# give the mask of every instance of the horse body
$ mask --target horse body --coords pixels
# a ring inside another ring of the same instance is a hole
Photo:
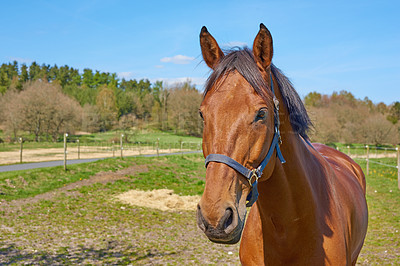
[[[354,265],[362,246],[367,227],[367,208],[365,200],[365,179],[361,170],[352,159],[336,150],[321,144],[313,144],[312,148],[298,136],[282,134],[282,148],[288,167],[284,167],[277,161],[274,167],[274,171],[269,179],[259,184],[259,197],[249,214],[243,233],[240,248],[240,258],[243,265],[285,265],[289,264],[300,265]]]
[[[224,55],[213,37],[203,28],[200,36],[203,58],[214,71],[208,81],[200,111],[204,120],[203,151],[205,158],[210,154],[221,154],[229,157],[249,169],[256,169],[270,149],[270,144],[277,133],[283,142],[280,146],[286,164],[273,155],[260,177],[247,179],[229,164],[212,161],[207,165],[205,190],[198,206],[197,218],[199,226],[211,241],[221,243],[237,243],[241,237],[240,258],[243,265],[281,265],[285,264],[308,265],[348,265],[355,264],[366,234],[367,224],[367,207],[365,199],[365,179],[360,167],[350,158],[344,154],[321,144],[309,144],[305,131],[308,127],[309,119],[299,98],[284,75],[271,63],[272,55],[272,36],[262,24],[254,42],[252,54],[247,50],[237,51]],[[247,196],[258,187],[259,196],[252,208],[245,224]],[[276,88],[274,92],[269,91],[267,87]],[[279,110],[277,102],[281,103]]]

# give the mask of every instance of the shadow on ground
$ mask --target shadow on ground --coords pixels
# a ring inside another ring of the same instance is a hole
[[[53,254],[34,250],[22,250],[13,244],[7,244],[1,243],[0,254],[0,265],[21,264],[49,264],[51,265],[58,264],[124,264],[133,263],[138,264],[155,262],[160,258],[164,258],[170,256],[179,256],[179,253],[175,252],[160,252],[156,249],[147,250],[145,253],[137,254],[135,246],[128,246],[123,249],[119,248],[113,248],[119,246],[117,243],[110,241],[107,248],[103,249],[96,249],[84,247],[70,248],[66,247]]]

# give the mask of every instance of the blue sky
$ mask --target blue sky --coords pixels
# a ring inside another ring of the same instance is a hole
[[[189,78],[201,89],[210,71],[202,60],[199,42],[200,28],[205,25],[223,48],[239,45],[251,46],[262,22],[270,29],[274,42],[274,64],[287,74],[301,97],[314,90],[328,95],[335,91],[348,90],[361,100],[366,96],[376,103],[382,101],[388,104],[400,100],[400,1],[277,1],[205,1],[84,1],[43,1],[2,1],[0,21],[0,64],[16,60],[21,63],[30,63],[66,65],[77,68],[82,72],[84,68],[116,73],[122,78],[160,80],[169,84]]]

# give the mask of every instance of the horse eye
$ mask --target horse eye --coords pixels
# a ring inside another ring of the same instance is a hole
[[[199,114],[202,120],[204,121],[204,119],[203,115],[201,111],[199,111]]]
[[[256,117],[255,118],[255,122],[257,122],[257,121],[265,119],[267,115],[267,111],[264,107],[263,109],[260,109],[257,113]]]

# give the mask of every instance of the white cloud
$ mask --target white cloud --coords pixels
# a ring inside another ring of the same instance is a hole
[[[116,75],[118,75],[118,77],[122,79],[123,78],[127,80],[135,78],[134,77],[134,72],[120,72]]]
[[[13,57],[9,57],[9,60],[12,61],[16,61],[21,64],[29,64],[33,62],[33,60],[27,58]]]
[[[187,56],[184,55],[176,55],[172,57],[165,57],[160,59],[161,62],[177,64],[188,64],[196,58]]]
[[[166,85],[170,85],[178,83],[182,83],[188,81],[195,85],[198,90],[202,90],[205,83],[207,79],[206,78],[196,77],[183,77],[179,78],[159,78],[151,79],[149,80],[153,83],[156,81],[164,81],[162,82]]]
[[[247,46],[247,43],[238,41],[234,41],[230,42],[222,44],[223,47],[231,48],[236,47],[242,47]]]

